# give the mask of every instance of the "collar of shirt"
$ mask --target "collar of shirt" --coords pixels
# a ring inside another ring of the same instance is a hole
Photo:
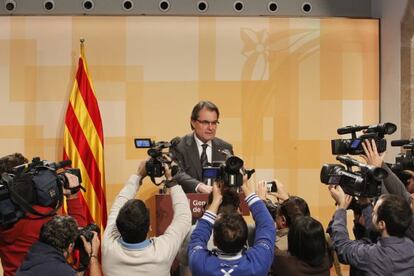
[[[144,249],[150,245],[151,244],[151,240],[149,239],[147,239],[141,242],[137,243],[129,243],[125,242],[122,238],[119,238],[119,242],[122,246],[123,247],[130,250],[140,250]]]
[[[206,144],[209,146],[206,149],[207,159],[210,164],[212,161],[212,142],[210,139]],[[200,157],[202,153],[202,146],[204,143],[197,137],[195,133],[194,134],[194,138],[196,142],[199,154]]]
[[[218,249],[213,253],[220,259],[229,261],[234,260],[240,259],[243,255],[242,254],[243,250],[240,251],[236,253],[225,253],[222,251]]]

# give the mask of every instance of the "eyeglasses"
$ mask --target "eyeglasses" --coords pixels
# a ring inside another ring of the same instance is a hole
[[[210,126],[210,125],[214,127],[218,127],[217,126],[219,123],[219,121],[215,121],[201,120],[197,120],[199,119],[195,120],[198,122],[204,127]]]

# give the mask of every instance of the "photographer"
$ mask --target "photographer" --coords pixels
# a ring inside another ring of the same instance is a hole
[[[77,222],[72,217],[68,216],[55,216],[43,225],[40,232],[39,241],[33,244],[24,261],[16,274],[17,276],[57,275],[76,275],[75,271],[67,262],[74,248],[75,242],[79,234]],[[98,276],[102,275],[98,258],[99,248],[100,244],[97,233],[93,231],[93,237],[90,243],[82,235],[81,237],[86,253],[90,256],[89,267],[89,276]],[[83,273],[79,273],[81,276]]]
[[[188,200],[180,185],[171,177],[171,170],[168,166],[164,164],[166,181],[165,186],[170,189],[174,213],[173,220],[163,235],[157,237],[147,238],[150,225],[150,214],[144,202],[135,198],[141,182],[146,175],[145,162],[141,162],[138,167],[137,174],[132,175],[127,182],[116,198],[112,206],[108,219],[108,223],[104,233],[102,245],[102,259],[103,271],[105,275],[169,275],[171,266],[176,256],[180,246],[191,226],[191,213]]]
[[[345,194],[340,186],[336,186],[329,185],[330,194],[337,204],[337,209],[332,220],[330,232],[334,247],[341,262],[353,266],[368,275],[414,275],[414,242],[404,236],[404,233],[411,223],[412,219],[412,213],[408,204],[403,198],[395,195],[387,194],[380,196],[373,209],[372,223],[380,234],[379,241],[375,244],[365,241],[358,240],[354,241],[350,240],[346,225],[346,210],[351,202],[353,197]]]
[[[385,153],[379,154],[376,146],[375,142],[371,141],[365,141],[363,144],[365,155],[361,156],[366,160],[367,164],[372,165],[377,167],[381,167],[388,172],[388,177],[384,179],[383,184],[388,192],[392,194],[398,195],[404,198],[406,202],[410,205],[413,212],[413,218],[412,222],[410,226],[407,230],[405,234],[407,237],[414,241],[414,205],[413,200],[410,193],[406,189],[404,184],[400,180],[384,162]]]
[[[221,204],[223,198],[220,188],[217,184],[213,184],[213,201],[198,223],[192,235],[188,250],[190,267],[193,275],[214,275],[218,274],[223,275],[267,275],[273,258],[276,230],[271,216],[267,210],[264,203],[255,193],[254,184],[247,184],[247,176],[244,176],[242,189],[246,197],[245,199],[251,211],[256,224],[256,232],[253,246],[246,250],[243,249],[247,239],[247,225],[241,214],[225,212],[217,215],[218,209]],[[211,234],[214,227],[214,243],[218,250],[214,252],[208,251],[207,244]]]
[[[211,193],[212,187],[203,183],[202,168],[217,161],[225,161],[225,156],[218,150],[227,150],[233,155],[233,150],[232,145],[220,139],[215,137],[217,127],[219,123],[219,109],[215,104],[209,101],[201,101],[194,106],[192,111],[190,124],[193,132],[181,138],[180,143],[175,147],[174,152],[180,167],[185,172],[177,176],[177,180],[183,188],[186,193]]]
[[[46,216],[40,217],[29,212],[26,212],[25,216],[21,218],[10,227],[7,228],[0,226],[0,256],[5,276],[13,275],[21,264],[32,244],[39,239],[39,231],[43,224],[50,220],[54,216]],[[80,201],[76,194],[71,194],[69,190],[62,190],[66,196],[67,207],[67,211],[70,216],[74,217],[80,226],[86,225],[86,218]],[[11,154],[0,159],[0,174],[5,173],[12,173],[15,166],[21,165],[26,163],[29,161],[20,154]],[[67,173],[66,176],[69,184],[69,188],[74,188],[79,186],[79,182],[76,176]],[[37,212],[46,213],[53,211],[53,207],[48,207],[37,205],[32,206]]]

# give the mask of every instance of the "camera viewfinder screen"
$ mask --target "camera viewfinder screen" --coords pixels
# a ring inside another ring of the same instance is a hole
[[[214,179],[218,178],[219,174],[219,172],[220,168],[213,167],[211,168],[203,168],[203,178]]]
[[[135,147],[138,148],[150,148],[151,146],[151,139],[147,138],[142,138],[144,139],[137,138],[139,139],[135,139]]]
[[[357,149],[361,143],[361,140],[357,139],[353,141],[352,141],[351,145],[351,149]]]

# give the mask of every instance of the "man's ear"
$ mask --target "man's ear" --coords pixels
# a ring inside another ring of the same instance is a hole
[[[385,221],[381,220],[377,223],[377,226],[378,230],[382,231],[386,230],[386,225]]]

